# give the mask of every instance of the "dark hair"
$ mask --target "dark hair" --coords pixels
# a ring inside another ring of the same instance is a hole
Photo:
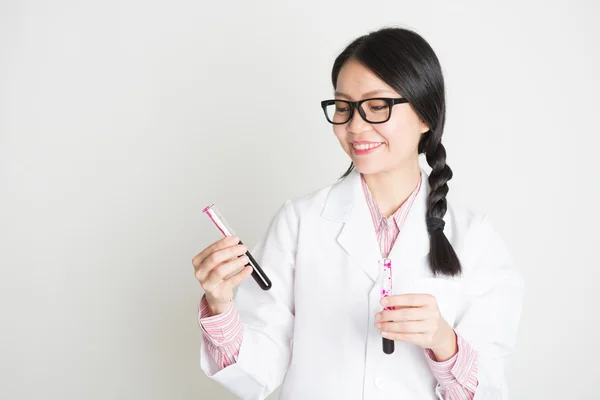
[[[424,153],[432,171],[428,180],[431,190],[429,194],[426,220],[429,229],[431,221],[438,221],[436,228],[430,229],[430,243],[429,262],[433,273],[450,276],[458,275],[462,272],[459,259],[443,231],[443,218],[447,210],[446,196],[448,192],[447,182],[452,178],[452,171],[446,163],[446,152],[441,140],[445,122],[445,93],[443,76],[439,60],[430,45],[417,33],[408,29],[387,27],[357,38],[349,44],[335,60],[332,71],[332,82],[335,89],[340,70],[344,64],[350,60],[356,61],[371,71],[383,81],[408,100],[415,112],[430,129],[421,136],[418,146],[418,154]],[[342,178],[351,173],[354,168],[353,162]]]

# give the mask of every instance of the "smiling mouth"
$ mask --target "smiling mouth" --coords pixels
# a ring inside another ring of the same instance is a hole
[[[384,143],[380,142],[374,142],[370,143],[352,143],[352,147],[356,150],[364,151],[373,149],[378,147],[382,145]]]

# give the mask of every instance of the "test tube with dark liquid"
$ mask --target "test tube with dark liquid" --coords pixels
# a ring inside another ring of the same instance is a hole
[[[235,235],[234,231],[222,216],[214,205],[206,206],[203,211],[221,233],[226,237]],[[244,254],[248,257],[249,263],[245,266],[250,265],[253,270],[251,274],[256,283],[264,290],[269,290],[272,286],[271,281],[251,254],[249,250]],[[244,243],[240,240],[239,245]]]
[[[389,258],[379,259],[379,265],[382,276],[381,285],[381,298],[387,297],[392,294],[392,268],[391,261]],[[394,351],[394,341],[390,339],[386,338],[382,338],[382,349],[385,354],[392,354]],[[389,307],[385,307],[384,310],[389,310]]]

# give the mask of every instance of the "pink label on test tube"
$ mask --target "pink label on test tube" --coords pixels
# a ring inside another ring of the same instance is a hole
[[[224,236],[231,236],[235,235],[234,231],[220,213],[218,209],[213,205],[211,205],[204,208],[203,212],[208,216],[215,226],[222,234]]]

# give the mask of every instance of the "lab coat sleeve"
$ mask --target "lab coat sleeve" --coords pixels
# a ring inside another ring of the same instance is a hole
[[[237,362],[220,370],[211,356],[204,342],[202,340],[200,359],[201,368],[208,376],[242,399],[254,400],[263,399],[276,389],[281,383],[287,371],[291,355],[291,346],[294,324],[294,274],[299,222],[292,202],[288,200],[278,211],[272,220],[266,234],[250,252],[273,283],[271,289],[263,292],[251,276],[240,285],[234,300],[240,319],[244,326],[243,337]]]
[[[514,270],[511,257],[503,241],[493,227],[488,216],[484,215],[476,220],[465,245],[473,256],[471,270],[465,272],[465,302],[457,317],[455,329],[478,353],[478,384],[475,394],[474,400],[508,400],[508,394],[504,370],[506,356],[512,353],[515,347],[517,333],[521,312],[524,284],[520,275]]]

